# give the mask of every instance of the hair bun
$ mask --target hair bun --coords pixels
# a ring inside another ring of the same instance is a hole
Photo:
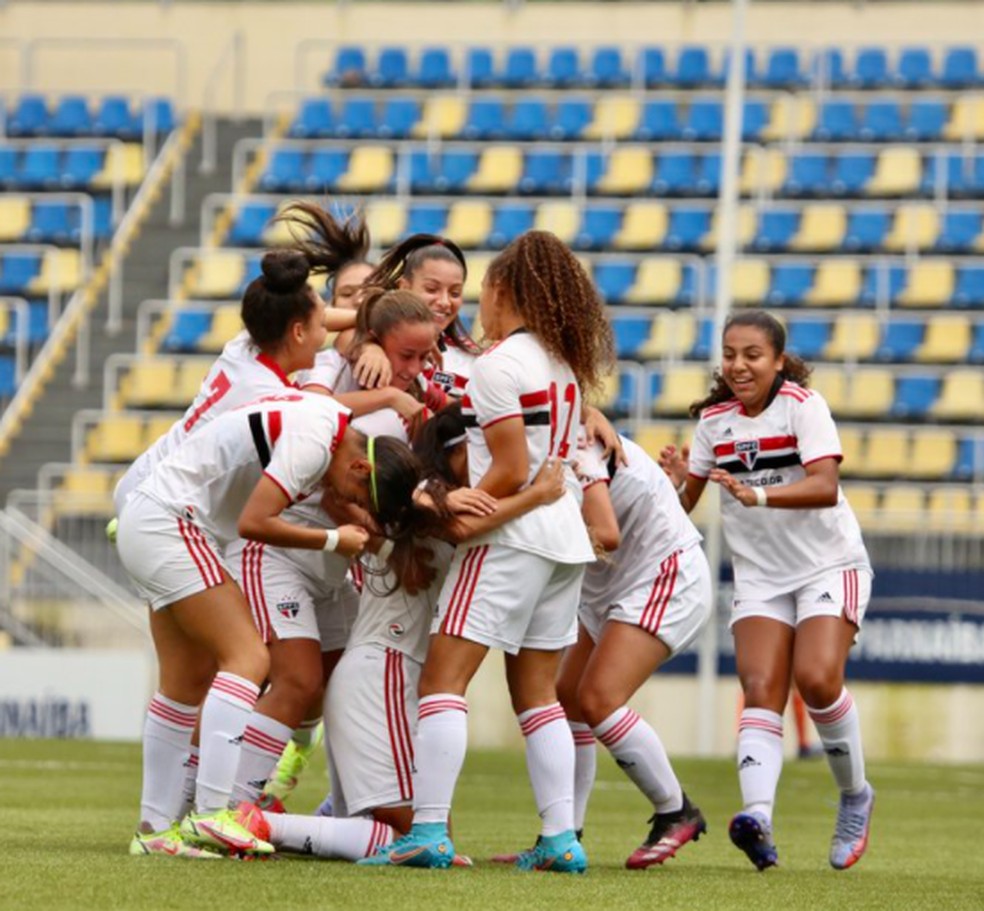
[[[275,250],[264,254],[261,264],[262,271],[268,290],[274,293],[283,294],[290,294],[299,291],[307,282],[310,272],[308,261],[304,255],[294,250]]]

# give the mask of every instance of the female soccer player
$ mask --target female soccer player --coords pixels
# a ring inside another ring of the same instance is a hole
[[[507,678],[517,718],[526,738],[528,769],[543,825],[541,843],[521,863],[522,868],[581,873],[587,861],[573,830],[574,743],[556,692],[555,680],[561,651],[576,640],[576,614],[584,565],[595,558],[580,512],[573,472],[569,471],[570,490],[557,502],[534,510],[457,550],[439,599],[439,614],[421,678],[414,780],[414,822],[410,833],[361,863],[447,867],[456,853],[448,835],[447,821],[454,788],[465,755],[467,731],[465,689],[491,646],[506,651]],[[575,257],[553,234],[532,231],[518,238],[492,262],[483,284],[479,309],[485,333],[498,343],[475,361],[463,401],[467,432],[469,472],[472,484],[501,500],[527,486],[548,457],[572,463],[581,413],[581,388],[595,388],[612,357],[611,331],[594,288]]]
[[[695,506],[708,480],[722,486],[723,533],[733,556],[735,581],[732,620],[737,668],[746,701],[739,726],[737,761],[744,808],[730,823],[731,839],[760,870],[778,863],[772,835],[772,811],[783,758],[782,719],[792,675],[814,721],[841,796],[829,862],[838,870],[857,863],[867,846],[874,791],[866,779],[858,711],[844,684],[845,664],[870,598],[872,572],[856,519],[838,484],[838,464],[842,457],[836,429],[824,399],[805,386],[810,368],[785,350],[785,330],[774,317],[757,309],[730,316],[724,329],[722,366],[709,396],[691,408],[700,418],[689,455],[669,447],[660,460],[682,492],[680,501],[689,512]]]

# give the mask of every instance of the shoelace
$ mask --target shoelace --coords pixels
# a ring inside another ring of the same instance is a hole
[[[840,805],[838,812],[836,830],[838,837],[842,839],[846,838],[851,841],[855,841],[863,837],[867,815],[865,812],[846,805]]]

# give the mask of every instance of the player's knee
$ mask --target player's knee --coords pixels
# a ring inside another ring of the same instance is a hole
[[[220,670],[230,672],[247,679],[260,686],[262,685],[269,675],[270,663],[269,653],[265,645],[258,639],[256,643],[245,646],[231,659],[220,666]]]
[[[589,681],[583,681],[578,690],[578,702],[581,714],[590,726],[595,727],[603,722],[620,706],[610,693],[606,692],[604,688],[598,686]]]
[[[784,681],[773,679],[770,675],[762,673],[752,673],[742,677],[742,686],[746,708],[769,708],[780,712],[785,699],[785,688]]]
[[[271,678],[271,683],[290,696],[291,701],[301,706],[310,707],[318,703],[324,692],[321,670],[318,666],[310,667],[301,663],[285,669],[279,669]]]
[[[843,681],[839,674],[829,672],[829,669],[811,667],[797,670],[795,676],[796,685],[807,706],[814,708],[824,708],[834,703],[839,696],[843,688]]]

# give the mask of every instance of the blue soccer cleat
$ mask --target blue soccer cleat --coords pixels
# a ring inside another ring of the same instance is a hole
[[[771,823],[759,813],[743,813],[734,816],[729,826],[729,834],[733,843],[744,852],[759,871],[778,865],[778,853],[772,837]]]
[[[541,836],[534,847],[519,854],[513,864],[520,870],[581,874],[587,870],[587,856],[573,829],[554,836]]]
[[[832,867],[839,870],[847,869],[855,864],[864,854],[868,843],[870,824],[875,794],[874,789],[867,784],[861,795],[853,798],[843,794],[841,795],[834,835],[832,841],[829,860]]]
[[[374,854],[358,861],[359,866],[405,866],[436,869],[444,869],[451,866],[455,858],[455,849],[449,837],[446,823],[429,823],[427,824],[414,824],[408,834],[388,845],[378,848]]]

